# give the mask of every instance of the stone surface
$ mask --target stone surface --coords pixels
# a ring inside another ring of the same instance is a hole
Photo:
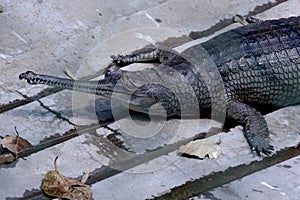
[[[92,187],[95,199],[138,199],[149,198],[170,192],[173,187],[184,185],[187,181],[198,179],[213,172],[226,170],[228,167],[251,163],[259,158],[249,153],[249,148],[241,132],[241,127],[237,127],[226,133],[222,133],[211,137],[216,142],[221,141],[222,153],[221,157],[215,160],[206,159],[202,160],[181,157],[173,147],[168,149],[172,143],[193,137],[194,133],[209,131],[208,121],[185,122],[182,130],[177,129],[179,120],[169,121],[166,125],[163,133],[154,135],[150,132],[142,132],[144,139],[134,133],[128,134],[128,121],[125,120],[100,128],[90,124],[97,122],[94,107],[95,96],[66,91],[62,91],[26,105],[22,105],[0,114],[0,136],[13,135],[15,125],[21,136],[35,145],[45,138],[57,134],[62,134],[78,125],[91,125],[90,129],[82,132],[78,137],[30,155],[11,164],[0,166],[0,200],[9,197],[22,197],[26,190],[40,189],[42,178],[46,172],[53,169],[53,159],[59,155],[58,167],[65,176],[77,177],[85,173],[109,165],[126,171],[93,184]],[[67,65],[78,78],[100,72],[109,64],[109,54],[128,53],[149,43],[145,34],[137,36],[134,32],[143,33],[151,27],[152,37],[156,41],[162,41],[171,36],[187,35],[192,31],[204,31],[217,23],[222,19],[228,19],[237,14],[246,15],[257,7],[270,2],[266,0],[222,0],[202,2],[198,1],[163,0],[147,1],[88,1],[45,1],[41,0],[19,1],[2,0],[1,4],[5,10],[0,15],[0,66],[2,70],[0,77],[0,105],[7,105],[12,101],[25,99],[17,91],[30,97],[45,89],[45,86],[30,86],[23,81],[18,80],[19,73],[29,70],[62,77],[66,77],[63,73]],[[279,197],[283,199],[293,199],[299,191],[298,171],[299,157],[290,160],[208,192],[219,199],[246,197],[273,199]],[[299,144],[299,106],[283,109],[267,115],[272,141],[277,150]],[[298,0],[290,0],[258,15],[259,18],[266,19],[300,15]],[[111,143],[107,138],[112,136],[132,153],[127,157],[123,157],[132,162],[129,169],[119,164],[124,154],[117,145]],[[278,189],[274,189],[262,184],[263,181]],[[157,150],[158,154],[152,155],[148,150]],[[214,128],[219,128],[218,124],[212,124]],[[200,199],[211,199],[209,195]],[[163,144],[166,150],[158,148]],[[102,151],[108,146],[108,152]],[[159,126],[155,132],[160,133]],[[201,39],[190,43],[201,42]],[[100,141],[98,145],[94,145],[96,141]],[[285,186],[282,182],[289,182]],[[239,190],[239,185],[244,188]]]
[[[92,158],[89,153],[82,144],[84,137],[85,136],[81,136],[66,142],[31,155],[23,159],[18,160],[14,165],[0,168],[0,183],[1,181],[0,195],[1,199],[5,199],[7,197],[22,197],[26,190],[30,191],[33,189],[39,189],[42,183],[43,178],[45,174],[49,171],[54,170],[54,166],[53,163],[56,156],[60,157],[58,158],[57,164],[60,172],[66,176],[75,178],[101,166],[101,163],[96,162]]]
[[[249,147],[243,135],[240,127],[236,127],[225,133],[221,133],[211,137],[215,142],[220,141],[220,145],[222,152],[221,156],[216,159],[211,160],[207,159],[202,160],[183,157],[179,155],[177,151],[173,151],[168,154],[155,159],[107,179],[93,185],[93,191],[95,195],[107,199],[148,199],[154,196],[159,196],[170,191],[170,189],[186,184],[189,180],[196,180],[201,178],[214,172],[221,172],[231,167],[236,167],[243,164],[248,164],[262,159],[250,153]],[[269,124],[271,133],[271,141],[274,146],[276,151],[289,147],[298,146],[300,139],[300,128],[298,123],[298,119],[293,117],[300,114],[299,106],[295,107],[290,107],[271,113],[266,116],[267,122]],[[280,191],[290,191],[289,197],[297,195],[297,189],[299,185],[299,181],[297,180],[287,184],[286,188],[282,183],[280,190],[270,193],[263,193],[257,197],[251,188],[241,191],[241,198],[248,194],[249,199],[259,199],[269,197],[274,197]],[[265,177],[279,178],[281,176],[274,176],[276,167],[272,170],[262,170],[259,175],[247,178],[241,181],[246,189],[248,181],[258,184],[256,178],[260,175],[262,181],[269,183],[273,181]],[[230,187],[228,190],[221,188],[216,190],[217,198],[224,199],[235,197],[235,194],[239,194],[238,186],[239,180],[228,186],[233,186],[235,190],[230,193]],[[296,164],[293,168],[297,173],[290,172],[284,173],[284,171],[278,173],[286,174],[284,180],[292,180],[296,178],[300,172],[297,168],[299,157],[287,162]],[[115,188],[124,188],[125,192],[114,193]],[[278,123],[278,119],[284,119],[283,123]],[[297,185],[295,189],[291,190],[291,187]],[[283,129],[286,134],[282,134]],[[277,164],[279,166],[286,164]],[[128,186],[124,187],[128,182]],[[225,195],[227,190],[228,195]]]
[[[119,3],[103,1],[93,1],[87,4],[77,1],[71,4],[66,1],[19,1],[15,2],[6,0],[1,3],[7,9],[1,14],[0,23],[3,25],[0,31],[1,37],[0,64],[4,69],[0,76],[1,83],[0,94],[0,103],[5,104],[20,98],[11,91],[22,89],[27,86],[24,82],[18,80],[18,73],[29,70],[56,75],[63,76],[63,72],[67,64],[75,72],[80,68],[81,63],[85,63],[84,58],[100,43],[116,34],[132,29],[148,27],[155,27],[166,28],[186,34],[193,30],[205,30],[221,19],[226,18],[230,18],[237,13],[242,15],[246,14],[257,6],[261,5],[268,2],[267,0],[233,1],[203,3],[195,1],[191,1],[183,7],[181,1],[132,1]],[[37,86],[32,86],[29,90],[36,92],[40,91],[45,87]],[[98,66],[101,70],[107,65]],[[85,66],[85,70],[91,70]],[[97,66],[91,66],[93,70]]]
[[[36,145],[46,138],[57,133],[62,134],[71,129],[75,127],[67,121],[63,120],[59,118],[55,114],[50,112],[46,109],[42,107],[39,102],[34,102],[24,106],[5,112],[0,115],[0,120],[4,123],[0,123],[1,136],[10,135],[16,135],[14,126],[19,133],[19,135],[29,141],[31,144]]]
[[[215,189],[206,193],[206,194],[191,198],[190,200],[219,199],[230,199],[234,200],[245,199],[267,199],[290,200],[294,200],[299,199],[300,187],[300,172],[299,168],[300,162],[300,156],[296,157],[266,169],[245,177],[239,180],[234,181],[229,184],[226,184],[221,187]]]

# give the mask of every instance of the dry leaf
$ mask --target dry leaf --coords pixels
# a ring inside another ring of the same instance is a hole
[[[84,175],[81,181],[75,180],[76,179],[71,179],[61,174],[60,173],[57,167],[56,162],[58,158],[57,156],[54,161],[54,165],[55,169],[54,171],[49,171],[45,176],[43,182],[42,188],[45,193],[50,196],[54,196],[54,197],[70,199],[83,200],[88,200],[92,199],[92,195],[91,188],[89,185],[84,184],[88,178],[89,175],[87,174]]]
[[[202,139],[200,140],[192,141],[187,144],[180,147],[179,150],[180,153],[196,156],[202,159],[206,157],[208,155],[209,158],[212,159],[217,158],[221,153],[221,149],[219,145],[218,146],[216,142],[209,141],[208,139]]]
[[[20,153],[26,149],[32,147],[32,145],[26,140],[20,137],[19,138],[19,134],[16,129],[17,128],[15,128],[17,135],[18,136],[8,136],[4,137],[1,143],[2,147],[2,148],[6,149],[16,155],[15,156],[17,159]]]
[[[10,152],[6,152],[0,155],[0,165],[3,164],[10,163],[14,161],[15,160],[15,156]]]
[[[71,71],[68,65],[66,64],[65,70],[65,74],[68,76],[73,80],[78,80],[78,79]]]

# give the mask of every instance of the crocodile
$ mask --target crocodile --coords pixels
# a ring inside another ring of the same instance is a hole
[[[132,110],[143,113],[156,115],[202,117],[216,109],[221,114],[225,108],[226,119],[230,119],[243,126],[243,133],[253,151],[260,155],[272,155],[274,148],[270,141],[268,124],[259,108],[270,108],[275,110],[283,107],[300,104],[300,16],[281,19],[262,21],[232,29],[200,44],[195,45],[180,53],[157,46],[142,49],[127,55],[112,56],[112,61],[105,73],[103,78],[97,81],[77,81],[70,79],[38,74],[28,71],[19,75],[19,79],[26,79],[29,84],[41,84],[89,93],[91,93],[119,101]],[[137,62],[159,62],[159,66],[136,71],[126,71],[121,67]],[[220,78],[209,78],[210,72]],[[214,80],[219,80],[218,84],[214,84]]]

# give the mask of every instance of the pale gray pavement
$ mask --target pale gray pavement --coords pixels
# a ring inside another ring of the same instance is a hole
[[[15,125],[21,136],[36,145],[49,140],[49,136],[62,135],[78,125],[87,125],[90,129],[84,129],[79,136],[20,159],[12,164],[0,166],[0,199],[29,196],[39,199],[44,198],[39,191],[43,177],[48,171],[53,169],[53,159],[59,155],[58,166],[62,174],[71,177],[78,177],[85,172],[92,172],[90,176],[98,178],[92,185],[94,199],[146,199],[169,194],[174,199],[192,197],[192,199],[299,199],[300,189],[299,152],[292,156],[278,154],[273,160],[288,159],[284,162],[275,162],[267,169],[268,159],[262,159],[250,153],[248,145],[243,137],[240,127],[234,128],[227,133],[219,133],[221,124],[207,120],[170,120],[149,132],[142,128],[140,132],[147,139],[142,139],[132,133],[140,133],[128,124],[128,119],[120,120],[108,126],[94,128],[92,124],[96,122],[94,111],[94,96],[65,91],[49,95],[26,105],[17,105],[16,102],[25,100],[17,91],[31,97],[44,90],[46,86],[31,86],[18,79],[19,73],[29,70],[64,77],[64,70],[67,65],[76,76],[81,77],[103,71],[109,61],[109,54],[128,53],[147,44],[146,40],[137,38],[136,33],[148,34],[157,41],[164,41],[170,37],[187,35],[192,31],[204,31],[218,23],[223,19],[231,19],[235,14],[246,15],[253,11],[262,12],[255,16],[261,19],[270,19],[300,15],[300,0],[289,0],[266,11],[259,10],[267,7],[268,0],[230,0],[198,1],[163,0],[147,1],[69,1],[65,0],[59,1],[33,0],[21,1],[2,0],[0,3],[5,9],[0,15],[0,108],[0,136],[13,135]],[[276,146],[276,151],[283,152],[300,144],[299,105],[267,114],[267,121],[270,127],[272,143]],[[173,144],[192,137],[200,132],[212,132],[210,139],[221,142],[222,154],[217,160],[201,160],[188,158],[180,156]],[[206,180],[208,175],[214,177],[215,172],[224,173],[224,178],[206,183],[214,185],[211,189],[189,188],[188,181],[195,183]],[[106,139],[112,136],[130,151],[144,153],[148,150],[158,149],[158,153],[154,155],[150,153],[136,158],[134,154],[123,151]],[[245,166],[247,173],[239,177],[241,166]],[[236,170],[230,183],[230,167]],[[160,145],[168,145],[165,152],[159,150]],[[102,171],[108,164],[113,170]],[[203,39],[199,39],[188,44],[200,43]],[[118,174],[114,169],[127,171]],[[152,133],[159,133],[152,138]],[[194,193],[203,190],[202,194]],[[145,123],[137,120],[139,124]]]

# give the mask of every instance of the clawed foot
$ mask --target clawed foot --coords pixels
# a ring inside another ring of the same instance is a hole
[[[269,144],[269,142],[267,141],[261,141],[258,143],[254,144],[250,144],[252,151],[256,151],[257,155],[260,156],[261,156],[262,153],[267,156],[271,156],[273,152],[274,148],[274,146]]]
[[[249,133],[249,129],[246,134],[245,133],[248,142],[250,146],[252,151],[256,151],[257,155],[260,156],[261,156],[262,153],[267,156],[271,156],[273,152],[274,148],[274,146],[270,144],[270,139],[265,133],[261,134],[253,134]]]
[[[133,52],[133,53],[126,55],[116,55],[118,56],[113,55],[111,56],[112,62],[117,64],[118,65],[125,66],[133,63],[142,62],[157,62],[159,58],[159,55],[162,54],[161,50],[160,50],[157,48],[145,48]]]
[[[264,119],[262,117],[261,119],[257,118],[252,118],[251,120],[250,118],[245,128],[244,133],[250,146],[253,151],[256,151],[257,155],[261,156],[261,152],[262,153],[268,156],[271,156],[275,147],[270,144],[270,139],[267,125]]]

